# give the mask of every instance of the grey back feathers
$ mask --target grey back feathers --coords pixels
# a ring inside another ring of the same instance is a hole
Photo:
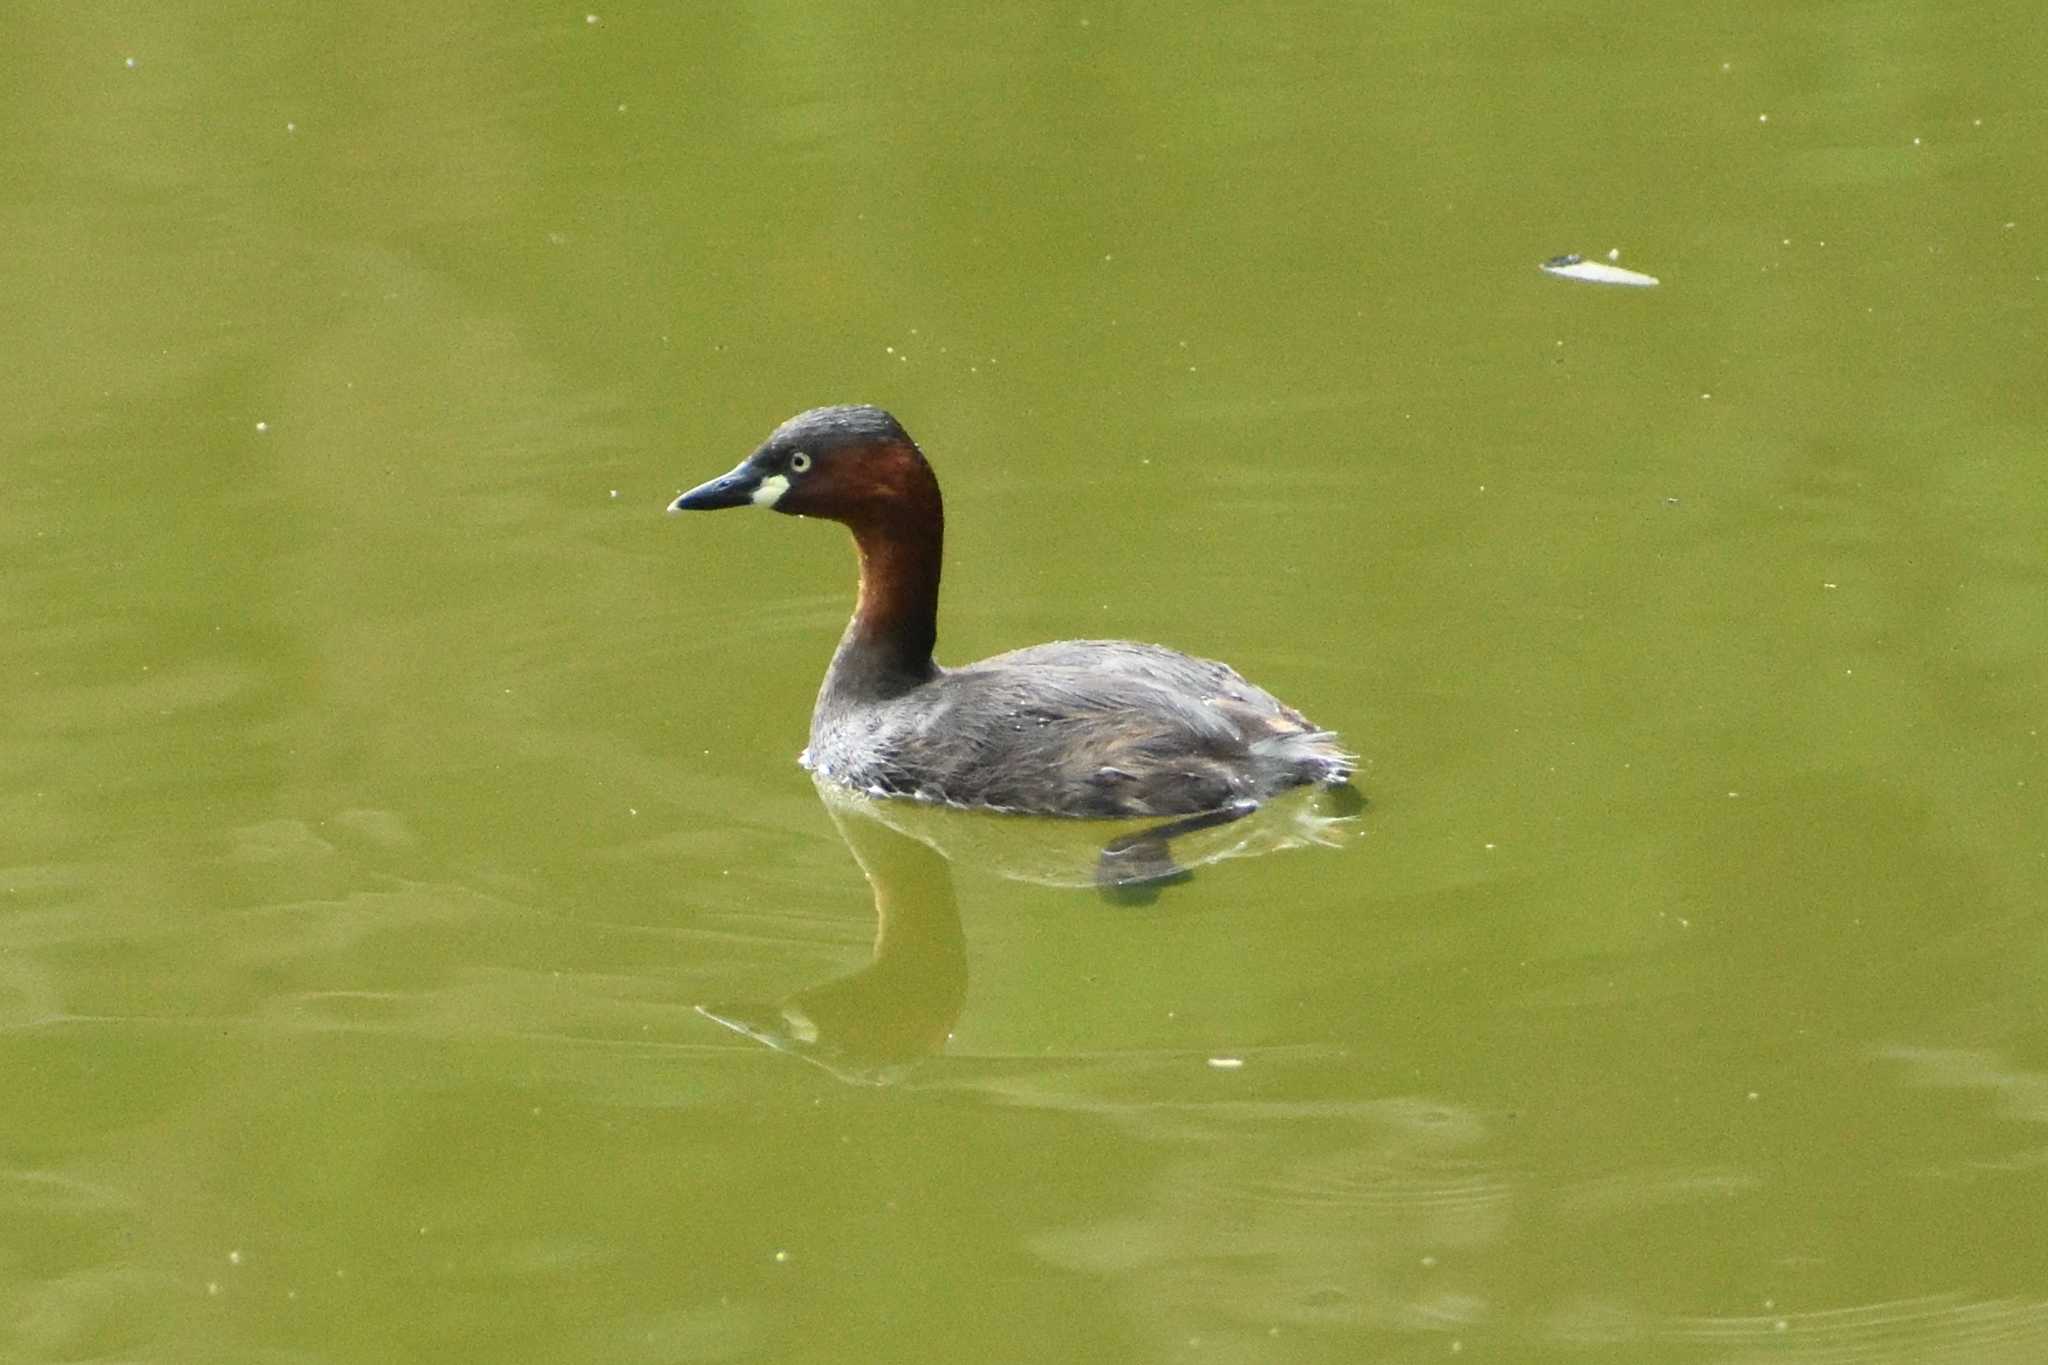
[[[1184,814],[1264,799],[1287,787],[1345,781],[1354,763],[1330,735],[1225,665],[1157,646],[1123,641],[1068,641],[1013,651],[939,676],[890,701],[822,693],[805,762],[814,772],[865,790],[966,806],[1100,817]]]

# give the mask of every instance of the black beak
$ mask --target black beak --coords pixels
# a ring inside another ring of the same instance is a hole
[[[715,510],[749,505],[761,481],[757,472],[744,463],[728,473],[690,490],[675,499],[667,509],[670,513],[694,510]]]

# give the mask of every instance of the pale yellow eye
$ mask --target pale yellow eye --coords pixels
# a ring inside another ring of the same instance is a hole
[[[800,450],[792,453],[789,464],[792,473],[802,474],[811,467],[812,461],[808,453]]]

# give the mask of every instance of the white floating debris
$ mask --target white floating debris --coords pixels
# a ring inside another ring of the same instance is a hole
[[[1244,1065],[1244,1059],[1240,1057],[1226,1056],[1214,1056],[1207,1059],[1207,1063],[1212,1069],[1227,1070],[1241,1069]]]
[[[1636,287],[1652,287],[1660,283],[1657,277],[1624,268],[1610,262],[1587,261],[1579,254],[1573,253],[1552,258],[1541,263],[1540,267],[1546,274],[1590,283]]]

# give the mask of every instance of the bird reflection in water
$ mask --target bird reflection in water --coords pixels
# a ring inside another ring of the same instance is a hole
[[[1307,789],[1276,799],[1247,817],[1209,824],[1181,820],[1167,827],[1135,823],[1103,843],[1104,823],[955,810],[912,802],[869,798],[821,779],[815,788],[872,889],[877,925],[871,960],[857,970],[767,1003],[740,1002],[699,1005],[699,1014],[765,1045],[813,1063],[850,1083],[881,1085],[897,1081],[914,1062],[942,1051],[964,1006],[968,981],[965,939],[950,864],[954,860],[1015,880],[1053,887],[1091,887],[1112,904],[1146,904],[1205,864],[1307,845],[1338,846],[1356,835],[1364,800],[1353,788]]]

